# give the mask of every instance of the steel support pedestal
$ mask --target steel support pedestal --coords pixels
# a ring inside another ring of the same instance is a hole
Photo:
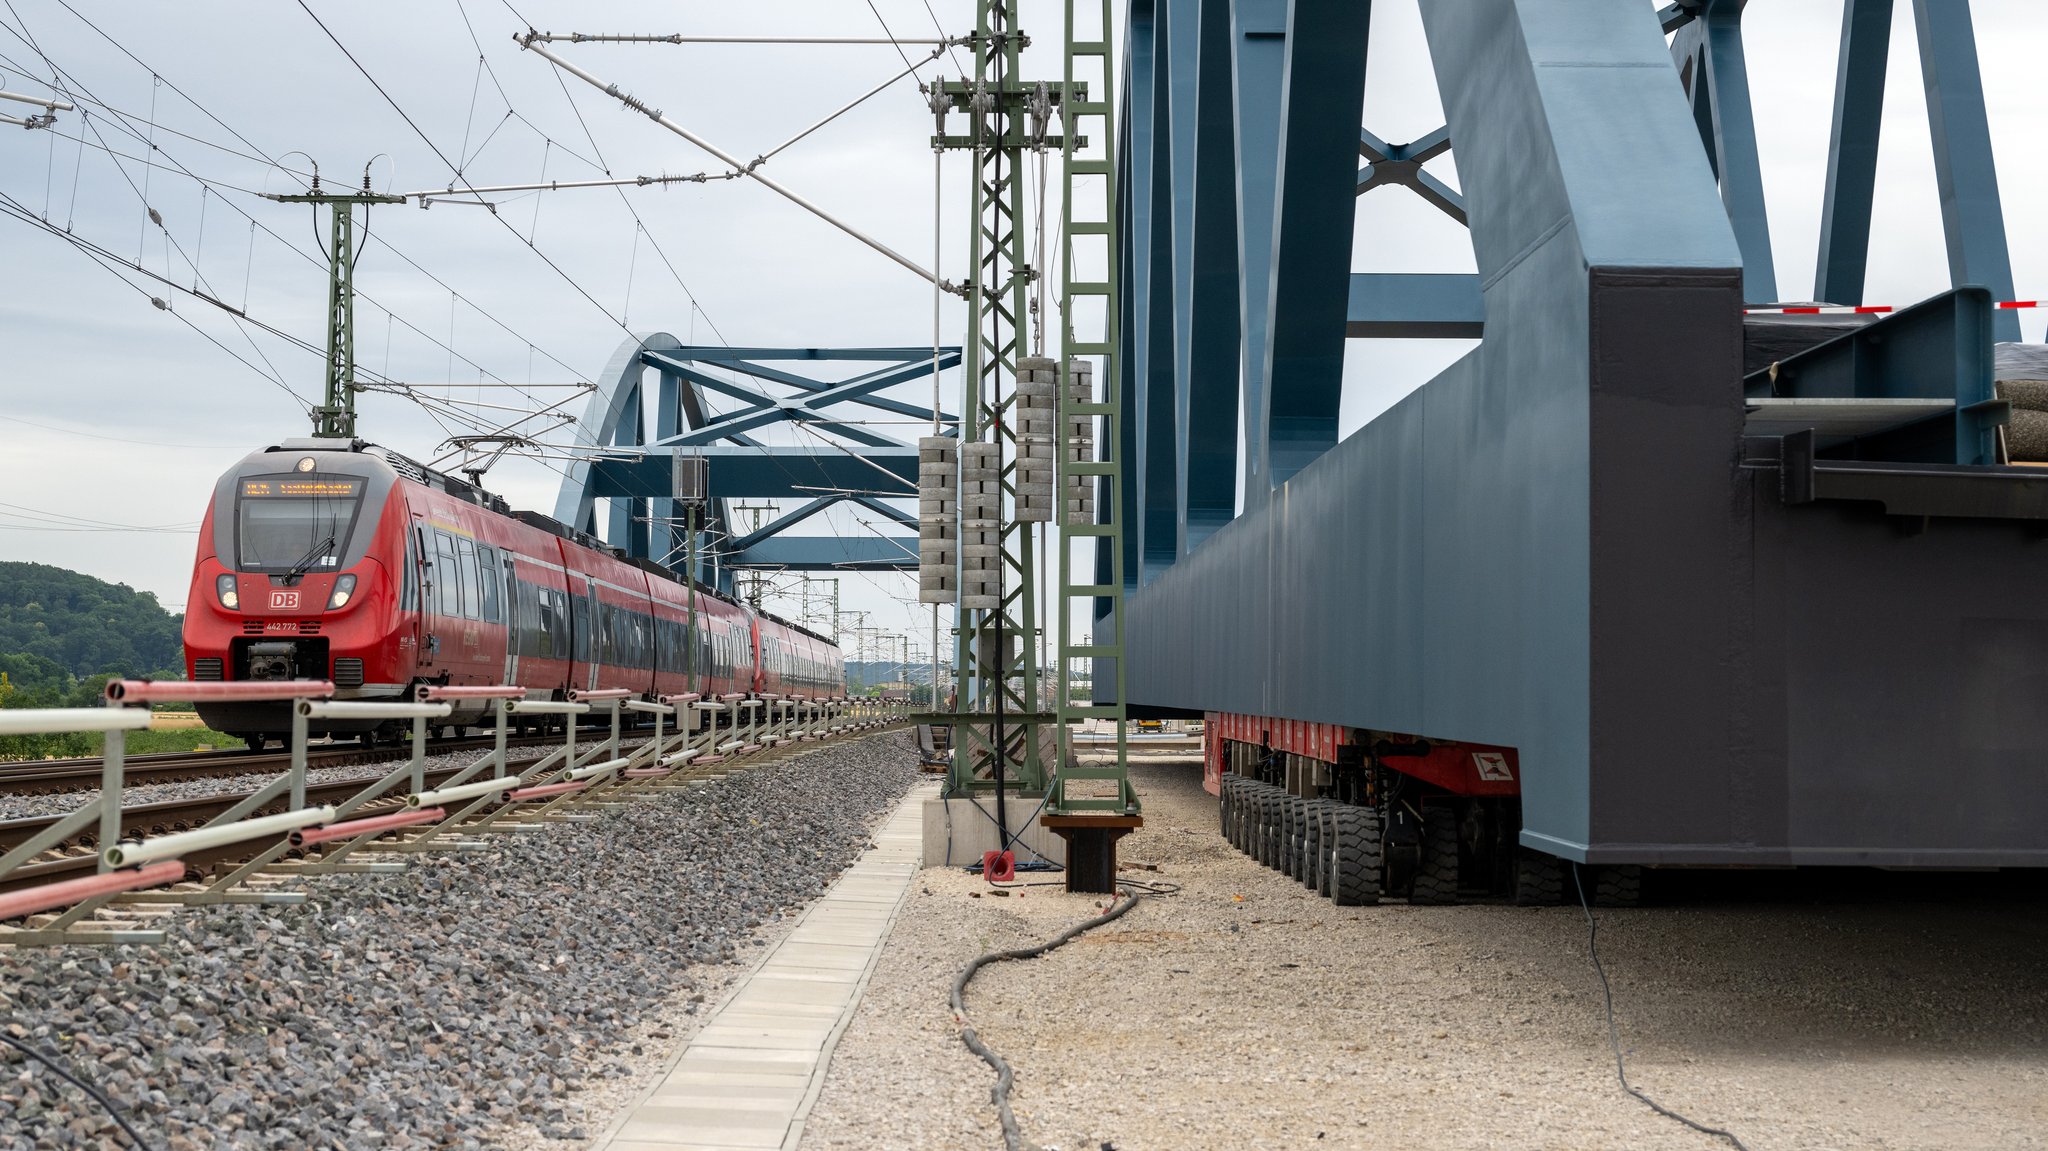
[[[1041,816],[1040,824],[1058,835],[1067,843],[1066,890],[1071,893],[1113,894],[1115,890],[1117,841],[1143,824],[1140,815],[1064,815],[1051,813]]]

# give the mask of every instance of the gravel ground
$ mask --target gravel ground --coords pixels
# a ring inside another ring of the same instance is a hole
[[[1714,1148],[1727,1146],[1656,1115],[1618,1089],[1581,910],[1500,906],[1339,908],[1231,850],[1216,832],[1216,807],[1188,765],[1133,764],[1148,824],[1124,843],[1122,859],[1159,864],[1132,877],[1185,885],[1045,958],[984,969],[967,992],[969,1009],[984,1038],[1018,1068],[1014,1102],[1028,1139],[1058,1149],[1379,1147]],[[1751,1148],[2021,1148],[2048,1145],[2048,904],[2034,876],[1717,872],[1678,876],[1660,906],[1600,912],[1600,939],[1633,1082],[1663,1103],[1739,1134]],[[986,1068],[962,1048],[945,1002],[953,972],[978,952],[1042,941],[1100,905],[1050,885],[995,895],[977,878],[931,868],[921,873],[805,1129],[804,1147],[1001,1147]]]
[[[873,824],[917,778],[915,749],[900,732],[843,744],[607,813],[595,821],[494,838],[489,852],[423,857],[404,875],[304,879],[314,897],[304,906],[185,909],[164,920],[170,934],[164,945],[0,951],[0,1024],[102,1087],[160,1149],[568,1147],[600,1130],[639,1076],[659,1070],[681,1031],[732,976],[748,947],[773,934],[866,846]],[[0,1148],[117,1146],[114,1126],[93,1105],[12,1049],[0,1048]]]
[[[222,794],[249,794],[284,774],[275,772],[123,787],[124,806],[202,798]],[[51,795],[0,795],[0,820],[68,814],[97,799],[100,791],[94,788]],[[308,782],[318,784],[347,781],[367,783],[379,780],[405,761],[395,759],[384,763],[307,769]],[[424,764],[428,770],[467,767],[487,752],[470,750],[426,755]],[[553,748],[510,748],[513,768],[536,761]],[[643,738],[621,740],[621,750],[629,750],[647,741]],[[579,750],[599,741],[579,740]],[[394,792],[402,798],[407,788],[400,786]]]

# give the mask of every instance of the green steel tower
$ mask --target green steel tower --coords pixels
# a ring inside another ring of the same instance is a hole
[[[966,342],[960,457],[966,466],[969,444],[993,444],[1002,491],[998,579],[981,606],[971,606],[964,581],[955,646],[954,755],[948,787],[953,794],[1045,794],[1046,823],[1069,840],[1069,886],[1108,891],[1114,884],[1114,839],[1138,823],[1136,797],[1128,785],[1121,689],[1121,547],[1114,498],[1101,501],[1110,523],[1078,522],[1069,494],[1118,477],[1113,452],[1120,413],[1115,382],[1114,178],[1108,0],[1100,0],[1101,24],[1089,38],[1077,37],[1075,0],[1066,3],[1065,69],[1059,83],[1025,81],[1019,58],[1031,41],[1016,24],[1015,0],[979,0],[972,77],[937,82],[934,103],[941,121],[934,149],[967,151],[972,157],[970,275],[964,287],[973,329]],[[1057,594],[1048,601],[1058,620],[1041,620],[1033,524],[1014,512],[1026,503],[1018,428],[1025,420],[1018,387],[1034,284],[1052,270],[1031,264],[1026,207],[1027,165],[1046,162],[1057,154],[1063,200],[1057,255],[1061,284],[1056,453],[1060,468],[1050,520],[1058,534]],[[1082,765],[1071,752],[1068,723],[1105,719],[1114,733],[1114,759]],[[1071,699],[1069,670],[1078,658],[1114,665],[1092,700]],[[1075,578],[1073,542],[1078,536],[1108,547],[1108,577]],[[1110,631],[1083,645],[1071,642],[1069,616],[1086,605]],[[1041,626],[1058,636],[1051,667],[1040,667],[1035,639]],[[1086,298],[1086,313],[1107,309],[1085,339],[1073,305]],[[965,114],[966,132],[947,132],[946,115]],[[1079,133],[1084,118],[1100,124],[1095,144]],[[962,519],[961,555],[973,546],[972,531]],[[1109,268],[1098,277],[1078,274],[1080,264]],[[1110,401],[1099,402],[1088,381],[1100,382]],[[1093,101],[1088,78],[1077,71],[1099,75]]]
[[[355,436],[355,393],[360,389],[355,379],[352,276],[357,250],[352,238],[355,207],[362,205],[366,216],[370,204],[403,204],[404,197],[371,192],[367,173],[361,191],[322,193],[316,170],[310,192],[295,194],[272,194],[265,197],[281,203],[302,203],[330,206],[329,253],[329,293],[324,401],[311,412],[316,436],[349,439]]]

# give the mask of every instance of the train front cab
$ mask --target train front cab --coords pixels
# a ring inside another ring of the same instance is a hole
[[[1384,896],[1428,905],[1500,898],[1535,906],[1577,899],[1577,890],[1563,860],[1520,846],[1520,766],[1515,749],[1267,717],[1209,712],[1205,718],[1205,787],[1219,797],[1222,831],[1238,848],[1344,904],[1374,903]],[[1587,897],[1603,904],[1631,904],[1640,897],[1640,868],[1604,867],[1586,870]]]
[[[378,457],[288,441],[282,446],[248,456],[219,480],[202,525],[183,631],[188,676],[195,680],[333,680],[344,699],[396,695],[410,682],[412,630],[400,625],[405,578],[405,518],[396,473]],[[209,727],[240,735],[276,734],[290,730],[287,704],[215,703],[198,706]]]

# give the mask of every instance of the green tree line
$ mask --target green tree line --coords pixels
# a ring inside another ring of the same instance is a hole
[[[0,562],[0,708],[98,707],[107,680],[114,677],[182,678],[182,617],[166,612],[153,595],[55,566],[23,562]],[[0,759],[95,755],[101,742],[98,735],[0,736]]]

